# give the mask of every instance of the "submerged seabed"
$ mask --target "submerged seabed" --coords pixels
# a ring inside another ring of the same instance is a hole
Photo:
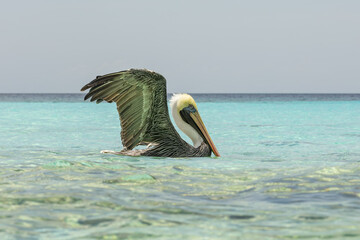
[[[120,150],[121,146],[119,135],[119,123],[114,104],[81,102],[82,95],[0,95],[0,239],[360,239],[360,95],[233,95],[195,95],[201,115],[220,153],[221,158],[181,158],[177,159],[159,158],[129,157],[99,154],[102,149]]]

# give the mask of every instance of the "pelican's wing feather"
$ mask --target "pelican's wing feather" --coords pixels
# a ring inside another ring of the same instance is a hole
[[[84,100],[89,99],[98,103],[102,101],[112,102],[116,102],[121,124],[121,136],[122,142],[125,148],[130,150],[141,143],[146,142],[159,143],[164,134],[174,140],[180,138],[172,124],[169,117],[167,104],[166,81],[162,75],[148,70],[131,69],[123,71],[112,73],[97,77],[92,81],[84,86],[81,91],[91,88],[86,95]]]

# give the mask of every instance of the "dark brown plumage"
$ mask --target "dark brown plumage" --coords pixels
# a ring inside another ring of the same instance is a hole
[[[160,74],[147,70],[131,69],[123,71],[112,73],[97,77],[92,81],[84,86],[81,91],[89,90],[84,99],[85,100],[89,99],[98,103],[102,101],[113,102],[117,103],[117,109],[120,117],[121,127],[121,137],[124,148],[121,152],[117,152],[117,154],[136,156],[140,155],[145,156],[180,157],[198,157],[211,155],[211,150],[208,144],[204,141],[197,149],[190,145],[181,138],[172,124],[169,116],[167,103],[166,82],[165,78]],[[137,145],[151,143],[154,145],[146,149],[138,150],[133,150]]]

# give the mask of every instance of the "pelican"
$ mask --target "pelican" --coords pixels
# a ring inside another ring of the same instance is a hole
[[[84,99],[99,103],[103,101],[116,103],[121,125],[121,138],[124,148],[119,152],[107,150],[102,151],[102,153],[108,153],[132,156],[184,157],[210,157],[212,152],[217,156],[220,156],[199,114],[197,106],[193,98],[187,94],[174,94],[170,100],[171,112],[174,120],[177,125],[193,142],[193,147],[182,139],[172,124],[169,116],[167,102],[166,79],[161,75],[155,72],[144,69],[130,69],[95,77],[97,78],[84,86],[81,91],[89,90]],[[147,145],[148,147],[144,149],[133,149],[139,145]]]

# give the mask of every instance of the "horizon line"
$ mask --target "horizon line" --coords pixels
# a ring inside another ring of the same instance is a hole
[[[231,93],[223,92],[215,92],[203,93],[191,92],[187,94],[280,94],[278,95],[285,94],[331,94],[350,94],[348,95],[355,94],[360,94],[360,92],[356,93],[352,93],[334,92],[330,92],[326,93],[322,92],[235,92]],[[0,92],[0,94],[24,94],[22,95],[31,94],[35,94],[39,95],[44,94],[57,94],[61,95],[70,94],[84,95],[87,93],[78,92],[70,93],[62,92],[64,93],[44,92],[39,92],[29,93],[27,92],[23,93],[19,92],[15,93],[11,92]],[[169,92],[166,94],[174,94],[179,93],[181,92]]]

